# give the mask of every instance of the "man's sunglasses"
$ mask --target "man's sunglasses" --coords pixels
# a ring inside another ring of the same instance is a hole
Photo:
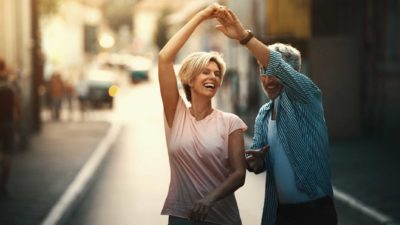
[[[261,65],[260,64],[259,69],[260,76],[267,76],[267,69]]]

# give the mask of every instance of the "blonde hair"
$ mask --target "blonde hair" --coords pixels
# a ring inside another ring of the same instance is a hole
[[[189,83],[206,68],[209,62],[215,62],[217,65],[221,73],[221,82],[222,82],[226,69],[226,65],[220,53],[216,52],[196,52],[189,55],[183,60],[181,68],[179,72],[179,77],[185,92],[186,97],[188,101],[191,101],[191,96]]]

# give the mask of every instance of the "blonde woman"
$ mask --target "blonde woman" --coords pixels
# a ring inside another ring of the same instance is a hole
[[[221,6],[215,4],[199,12],[174,35],[160,52],[158,70],[161,95],[164,108],[165,128],[171,173],[170,187],[161,214],[169,216],[169,225],[204,224],[239,225],[241,221],[234,193],[239,188],[244,184],[246,169],[244,154],[243,132],[247,127],[242,120],[232,113],[225,113],[212,107],[212,100],[221,84],[225,70],[225,63],[219,54],[214,52],[200,52],[194,53],[185,58],[179,73],[179,77],[184,88],[187,100],[191,103],[191,107],[186,106],[178,91],[176,78],[173,66],[174,61],[178,52],[196,28],[205,20],[215,18]]]

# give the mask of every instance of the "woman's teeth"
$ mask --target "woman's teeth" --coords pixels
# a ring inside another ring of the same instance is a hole
[[[207,83],[203,85],[207,88],[214,88],[215,86],[216,85],[209,83]]]

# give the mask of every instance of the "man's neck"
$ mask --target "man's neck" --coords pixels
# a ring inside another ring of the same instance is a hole
[[[275,105],[275,101],[272,101],[271,106],[271,111],[272,109],[271,114],[271,120],[276,120],[276,114]]]

